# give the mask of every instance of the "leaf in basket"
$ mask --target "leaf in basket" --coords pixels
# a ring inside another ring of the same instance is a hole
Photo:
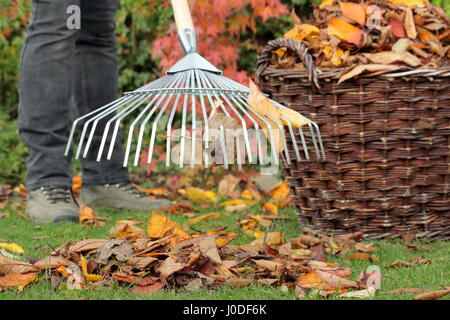
[[[394,36],[399,38],[403,38],[407,36],[406,35],[402,22],[397,19],[394,18],[389,20],[389,24],[391,27],[391,31]]]
[[[438,37],[437,37],[431,32],[421,27],[417,27],[418,35],[419,39],[426,44],[427,44],[432,52],[437,54],[442,57],[445,53],[444,54],[444,49]]]
[[[250,88],[250,93],[248,96],[248,103],[250,107],[262,117],[263,117],[270,126],[271,135],[269,129],[263,121],[259,117],[255,117],[255,118],[264,130],[263,131],[267,139],[272,142],[270,138],[272,133],[274,141],[273,141],[276,146],[278,152],[283,152],[283,147],[281,134],[277,124],[266,115],[269,115],[279,123],[281,123],[278,110],[267,97],[262,94],[254,83],[250,80],[249,86]]]
[[[416,39],[417,35],[417,33],[414,20],[413,13],[411,8],[407,8],[404,20],[404,25],[406,33],[407,36],[411,39]]]
[[[423,6],[429,0],[389,0],[387,1],[393,4],[404,5],[410,7]]]
[[[363,7],[359,4],[351,2],[339,2],[340,7],[342,12],[344,16],[357,23],[363,26],[365,23],[365,11]]]
[[[328,30],[328,34],[331,38],[331,36],[335,36],[342,40],[352,43],[359,47],[363,36],[363,31],[357,27],[350,24],[340,18],[333,18],[329,20]]]
[[[284,118],[289,121],[290,121],[291,126],[296,127],[294,128],[299,128],[309,123],[311,123],[311,120],[305,117],[299,113],[294,110],[287,108],[282,108],[284,109],[279,109],[279,114],[281,118],[282,123],[286,126],[288,125],[282,118]]]
[[[411,40],[410,40],[407,38],[402,38],[398,40],[397,41],[392,47],[392,51],[399,52],[403,52],[407,50],[411,44]]]
[[[320,9],[322,9],[327,6],[333,6],[334,2],[334,0],[323,0],[319,6]]]
[[[373,54],[365,53],[364,56],[374,63],[385,64],[390,64],[396,62],[402,62],[410,66],[415,67],[419,66],[421,63],[417,57],[406,51],[400,51],[402,52],[394,51],[386,51]]]
[[[320,31],[317,27],[309,24],[300,24],[302,25],[297,25],[289,31],[284,35],[284,38],[288,38],[302,41],[301,40],[305,39],[309,41],[314,41]]]
[[[323,53],[326,59],[327,59],[335,66],[339,66],[341,65],[343,60],[347,55],[341,48],[334,48],[330,45],[326,45],[322,50]]]
[[[371,71],[371,72],[375,71],[392,70],[390,71],[395,70],[399,68],[399,66],[382,64],[367,64],[363,65],[359,65],[355,67],[348,72],[341,76],[338,82],[338,84],[339,84],[356,76],[366,71]]]

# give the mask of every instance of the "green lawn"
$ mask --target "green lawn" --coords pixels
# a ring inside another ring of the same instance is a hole
[[[432,243],[418,242],[414,243],[428,247],[429,251],[409,252],[399,239],[390,241],[372,241],[378,249],[374,254],[381,261],[372,263],[364,260],[348,260],[345,256],[335,257],[328,257],[329,261],[336,262],[343,266],[353,268],[352,279],[356,279],[359,273],[371,265],[379,265],[383,277],[380,289],[374,299],[411,299],[415,294],[389,294],[385,292],[398,288],[408,287],[437,290],[450,285],[450,266],[449,262],[450,242],[438,242]],[[165,289],[151,296],[138,295],[130,293],[113,282],[111,287],[94,290],[84,290],[78,291],[63,289],[53,290],[49,281],[42,281],[26,286],[23,292],[19,292],[15,289],[0,293],[0,299],[79,299],[83,298],[96,299],[231,299],[296,299],[295,294],[291,291],[287,292],[282,288],[263,286],[254,286],[243,288],[222,287],[209,291],[190,292],[183,289]],[[85,238],[106,238],[110,236],[108,232],[116,220],[133,216],[135,220],[145,221],[145,228],[149,217],[149,213],[126,212],[116,213],[106,210],[99,210],[98,215],[111,217],[104,227],[88,227],[78,224],[69,223],[37,226],[18,216],[10,207],[6,207],[2,212],[10,212],[11,216],[0,219],[0,241],[15,242],[24,248],[26,257],[43,257],[49,254],[58,245],[70,240],[79,240]],[[260,212],[258,204],[243,213],[223,214],[222,218],[203,222],[194,225],[196,230],[206,231],[217,226],[227,226],[229,231],[234,231],[241,234],[237,222],[238,218],[250,212]],[[292,208],[280,209],[280,215],[290,215],[292,219],[279,221],[275,220],[270,229],[264,231],[284,231],[286,239],[298,236],[299,230],[295,217],[295,213]],[[431,265],[419,265],[414,267],[389,269],[385,267],[399,259],[408,260],[415,257],[422,257],[433,260]],[[242,244],[250,242],[253,238],[244,234],[234,240],[234,244]],[[171,215],[170,218],[182,225],[188,218],[178,215]],[[206,209],[199,209],[200,213],[219,212],[217,207]],[[309,296],[310,299],[320,299],[314,296]],[[449,295],[443,299],[450,299]],[[44,236],[44,238],[32,239]]]

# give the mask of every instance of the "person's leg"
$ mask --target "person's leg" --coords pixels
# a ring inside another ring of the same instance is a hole
[[[81,0],[81,28],[76,42],[77,80],[75,84],[75,95],[77,99],[75,111],[77,116],[85,114],[114,100],[117,94],[118,70],[117,62],[118,58],[115,39],[115,16],[117,0]],[[94,207],[107,207],[113,209],[148,210],[172,204],[167,200],[151,199],[131,185],[129,180],[128,171],[123,165],[124,156],[121,133],[115,141],[113,155],[111,160],[95,161],[101,141],[106,121],[104,121],[97,126],[87,158],[81,160],[82,168],[83,186],[80,196],[80,202],[86,205]],[[105,146],[109,147],[109,140]]]
[[[31,190],[46,186],[60,186],[69,187],[72,183],[69,158],[63,156],[68,137],[68,128],[70,120],[70,103],[72,91],[72,71],[75,49],[75,30],[68,30],[66,23],[68,5],[77,4],[77,0],[33,0],[32,15],[22,54],[20,69],[19,92],[20,101],[19,106],[19,126],[20,136],[28,148],[29,152],[27,163],[27,174],[26,187]]]
[[[118,92],[118,61],[115,37],[115,17],[117,6],[117,0],[81,0],[81,28],[77,36],[76,47],[76,73],[74,85],[74,95],[76,99],[76,107],[74,111],[76,117],[83,115],[116,99]],[[115,141],[114,152],[111,160],[106,160],[104,155],[100,162],[96,161],[97,154],[103,134],[106,121],[101,121],[96,129],[87,158],[81,158],[83,184],[89,185],[108,184],[129,181],[128,170],[122,165],[124,157],[121,132]],[[108,139],[105,150],[109,147],[110,140]]]
[[[32,7],[32,15],[21,58],[19,88],[19,130],[21,138],[29,149],[29,155],[27,162],[27,176],[26,185],[29,190],[28,199],[25,212],[35,223],[46,223],[64,221],[78,221],[78,208],[73,199],[70,189],[72,182],[69,158],[63,156],[68,137],[68,127],[70,120],[70,107],[72,91],[72,71],[75,49],[75,31],[67,28],[67,9],[69,5],[76,4],[77,0],[33,0]]]

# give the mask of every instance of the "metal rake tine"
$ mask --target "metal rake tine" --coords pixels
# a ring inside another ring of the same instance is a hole
[[[147,96],[143,94],[139,94],[139,97],[132,103],[115,115],[106,123],[102,138],[98,152],[97,161],[100,161],[103,150],[106,143],[107,137],[111,123],[121,116],[123,113],[127,114],[133,111],[145,100]],[[87,145],[86,145],[83,157],[86,157],[94,134],[94,130],[91,130],[88,141]],[[100,118],[94,121],[94,125],[96,126]],[[113,144],[115,140],[111,139],[111,143]],[[112,111],[115,112],[116,110]]]
[[[182,116],[181,139],[180,144],[180,161],[179,165],[182,169],[184,165],[184,157],[186,126],[186,118],[188,99],[189,97],[187,93],[184,93],[183,107]],[[187,80],[186,87],[189,87],[190,83],[190,77],[187,77]]]
[[[204,97],[203,95],[200,95],[200,103],[204,121],[205,132],[204,133],[204,140],[205,144],[204,149],[205,150],[203,154],[204,158],[205,168],[209,168],[209,162],[207,150],[209,146],[209,124],[208,117],[205,104]],[[202,86],[199,71],[198,69],[195,69],[195,73],[198,85],[200,87]]]
[[[300,126],[299,131],[299,133],[301,138],[303,149],[303,151],[305,155],[306,160],[310,160],[310,158],[308,148],[304,134],[303,130]]]
[[[104,111],[88,120],[84,125],[83,128],[78,146],[75,158],[79,159],[83,146],[83,142],[88,128],[91,123],[93,123],[88,139],[88,144],[92,139],[93,133],[94,133],[98,123],[98,119],[108,116],[116,111],[121,107],[132,101],[139,99],[139,95],[128,95],[124,100],[104,110]]]
[[[159,100],[154,104],[151,110],[141,123],[140,125],[137,143],[134,162],[134,165],[137,166],[139,161],[139,155],[141,150],[144,133],[146,124],[159,106],[169,94],[161,91],[157,94]],[[180,74],[175,75],[168,84],[168,88],[172,88],[172,87],[177,85],[182,79],[182,75]],[[137,123],[147,112],[151,108],[151,103],[144,108],[135,120],[134,124],[132,128],[134,129],[134,127]],[[166,104],[170,103],[171,98],[166,100]],[[130,131],[131,136],[133,136],[132,132]],[[130,149],[131,147],[131,139],[130,142]],[[156,100],[152,101],[155,102]],[[127,146],[128,149],[128,143]],[[128,158],[127,161],[128,163]]]
[[[326,160],[326,154],[324,149],[323,142],[321,136],[320,129],[317,123],[316,122],[312,122],[313,127],[314,126],[317,136],[321,152],[322,152],[322,159],[325,160]],[[320,156],[319,157],[320,159]]]
[[[151,163],[155,140],[156,136],[156,132],[157,126],[168,105],[172,101],[173,95],[170,95],[166,100],[160,111],[156,117],[152,125],[152,131],[150,141],[148,154],[147,163]],[[156,106],[147,117],[141,124],[142,134],[143,136],[143,131],[147,123],[158,106]],[[136,151],[134,165],[136,166],[138,163],[140,151],[141,143],[139,145]],[[183,77],[180,77],[178,81],[173,86],[177,86],[183,82]],[[138,141],[142,142],[142,138]],[[141,131],[140,133],[140,139],[141,137]]]
[[[290,136],[291,136],[293,147],[294,145],[294,151],[296,155],[297,159],[298,162],[299,160],[300,162],[301,158],[297,144],[297,143],[293,129],[292,125],[290,120],[289,120],[284,117],[280,116],[280,119],[287,123],[288,128]]]
[[[316,154],[317,159],[321,159],[319,158],[321,157],[318,145],[317,140],[313,131],[312,123],[308,123],[308,127],[309,127],[312,140]]]
[[[254,110],[253,109],[246,101],[243,105],[249,110],[265,124],[265,129],[267,130],[270,137],[271,151],[271,157],[276,165],[279,163],[278,154],[278,150],[279,149],[275,148],[272,127],[268,121]]]
[[[191,112],[192,116],[191,137],[191,168],[195,168],[195,156],[196,148],[195,150],[196,138],[196,99],[195,94],[192,94],[191,98]],[[194,90],[195,86],[195,72],[190,72],[191,80],[191,86]]]
[[[279,130],[280,130],[280,134],[283,146],[283,148],[285,152],[286,160],[288,164],[291,164],[290,156],[288,152],[287,145],[285,137],[285,133],[284,129],[283,124],[279,122],[275,119],[269,114],[264,114],[277,125]]]
[[[69,137],[66,147],[64,155],[68,156],[70,149],[78,123],[82,120],[89,117],[110,107],[110,106],[120,102],[121,100],[125,100],[127,97],[124,96],[120,98],[113,101],[108,104],[93,111],[81,117],[74,120]]]
[[[222,125],[218,128],[220,128],[220,140],[223,156],[224,154],[224,168],[227,169],[229,168],[228,157],[226,148],[225,139],[224,127]]]
[[[249,163],[253,163],[253,157],[251,151],[250,145],[246,123],[244,119],[231,102],[225,97],[226,100],[233,111],[240,120],[244,136],[244,140],[247,151],[247,155],[249,160]],[[242,112],[249,117],[251,121],[255,124],[256,122],[246,111],[245,109],[239,106],[239,104],[233,95],[230,96],[231,99]],[[226,78],[215,75],[212,76],[220,83],[218,85],[222,87],[229,88],[229,87],[224,80]],[[245,163],[245,158],[244,161]]]
[[[166,167],[170,167],[170,159],[171,155],[170,151],[171,133],[172,125],[175,113],[181,97],[181,93],[178,93],[175,100],[167,125],[166,134],[167,138],[166,143]]]
[[[129,129],[127,141],[126,148],[123,165],[126,166],[128,162],[129,156],[131,149],[131,145],[133,134],[134,128],[136,124],[140,119],[143,115],[146,110],[159,98],[161,94],[157,94],[147,105],[144,109],[138,116],[131,124]]]

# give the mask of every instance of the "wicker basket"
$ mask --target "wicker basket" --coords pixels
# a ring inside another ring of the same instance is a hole
[[[428,239],[450,239],[450,68],[401,71],[355,78],[338,85],[340,70],[316,71],[311,57],[301,42],[284,38],[270,41],[258,59],[257,81],[261,88],[275,100],[311,118],[320,126],[327,159],[323,161],[303,160],[283,163],[293,195],[300,225],[333,234],[361,231],[369,238],[394,238],[410,233]],[[274,51],[283,47],[295,52],[306,67],[302,70],[275,69],[270,67]],[[286,135],[289,153],[293,153],[292,140]]]

